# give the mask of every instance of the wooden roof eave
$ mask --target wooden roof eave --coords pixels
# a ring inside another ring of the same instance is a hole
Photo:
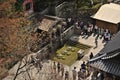
[[[89,62],[91,62],[99,59],[107,55],[106,54],[105,52],[104,54],[103,54],[100,56],[90,59]]]
[[[119,24],[120,22],[116,23],[110,22],[103,20],[93,17],[96,15],[91,15],[93,16],[89,16],[93,19],[94,19],[106,22],[114,24]]]
[[[108,55],[100,59],[106,60],[104,59],[110,59],[115,57],[119,55],[120,55],[120,52],[119,52],[117,53],[116,53],[112,55]]]

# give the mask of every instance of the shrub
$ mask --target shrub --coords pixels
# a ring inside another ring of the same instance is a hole
[[[23,9],[23,4],[24,0],[17,0],[14,5],[15,11],[21,12]]]
[[[101,3],[99,3],[95,5],[91,8],[94,9],[98,9],[101,5]]]

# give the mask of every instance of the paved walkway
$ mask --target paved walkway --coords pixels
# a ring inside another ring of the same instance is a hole
[[[35,66],[31,66],[29,65],[26,67],[20,70],[23,71],[28,68],[28,67],[30,67],[30,69],[27,70],[27,72],[24,72],[17,76],[16,80],[56,80],[56,79],[53,78],[57,77],[57,80],[62,80],[63,80],[65,79],[61,77],[61,74],[60,74],[57,76],[56,77],[54,73],[52,73],[53,71],[52,64],[53,66],[53,61],[50,60],[48,61],[45,60],[43,63],[43,67],[42,70],[39,71],[36,67],[35,69]],[[93,52],[95,56],[104,46],[103,42],[102,44],[102,39],[99,39],[98,37],[98,46],[97,48],[93,48],[95,47],[95,42],[94,44],[96,36],[91,35],[91,36],[87,38],[88,39],[81,37],[83,36],[78,36],[79,42],[84,44],[92,46],[92,47],[89,51],[89,53],[84,56],[81,60],[75,62],[72,66],[68,67],[69,66],[64,65],[65,69],[65,71],[68,70],[70,74],[69,76],[69,80],[72,80],[72,71],[75,66],[77,69],[77,71],[79,71],[81,63],[84,61],[87,61],[89,58],[90,53]],[[14,77],[17,69],[19,65],[19,63],[17,64],[9,71],[9,75],[5,78],[2,80],[13,80]],[[24,64],[23,62],[22,64]],[[30,75],[30,79],[29,77]]]

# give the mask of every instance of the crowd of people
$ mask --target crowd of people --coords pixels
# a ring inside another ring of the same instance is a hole
[[[67,29],[71,26],[73,25],[75,26],[75,30],[77,30],[74,32],[80,33],[78,34],[82,36],[82,38],[86,38],[86,39],[92,34],[97,35],[97,36],[95,40],[95,44],[97,48],[98,44],[97,38],[99,38],[97,37],[103,38],[103,42],[104,42],[108,43],[111,38],[111,34],[109,30],[107,29],[100,28],[96,25],[91,24],[90,22],[86,22],[78,19],[70,18],[66,18],[66,19],[62,24],[61,22],[61,26],[62,28],[60,33],[60,31],[58,28],[56,31],[56,35],[61,35],[59,34]],[[54,37],[55,34],[53,34],[52,35],[44,31],[39,31],[41,30],[37,29],[34,35],[37,37],[35,43],[33,43],[32,47],[35,48],[36,52],[38,48],[39,49],[43,47],[50,42],[51,38],[54,40],[55,39],[55,35]]]
[[[60,75],[62,80],[87,80],[87,79],[90,75],[90,68],[83,60],[83,62],[80,66],[79,72],[78,70],[77,72],[77,67],[74,67],[72,71],[72,75],[71,77],[70,70],[67,70],[64,65],[58,62],[53,62],[53,68],[52,66],[53,72],[54,74],[59,75]]]
[[[95,36],[96,35],[98,36],[96,37],[101,37],[102,38],[103,37],[105,42],[107,43],[111,38],[111,34],[109,30],[107,29],[100,28],[96,25],[94,25],[88,22],[89,23],[86,23],[82,21],[77,21],[75,24],[76,29],[78,30],[80,35],[83,36],[83,35],[89,37],[93,32]]]
[[[93,34],[95,35],[93,36],[96,36],[94,43],[95,43],[95,48],[99,47],[98,46],[98,38],[102,39],[103,37],[103,43],[108,43],[110,41],[112,36],[111,32],[107,29],[100,28],[100,25],[98,28],[98,26],[93,24],[93,23],[83,21],[77,18],[67,18],[66,20],[67,26],[66,24],[67,27],[65,28],[68,28],[73,25],[75,26],[75,33],[76,33],[82,36],[82,38],[86,38],[86,39]]]
[[[92,71],[91,68],[87,63],[87,62],[82,61],[84,62],[79,66],[79,71],[77,70],[78,68],[76,67],[74,67],[72,71],[72,76],[71,74],[71,70],[68,70],[68,68],[66,68],[64,64],[58,62],[52,61],[51,69],[51,71],[52,69],[51,74],[54,74],[54,76],[57,80],[57,76],[61,76],[61,80],[89,80],[89,78],[91,74]],[[36,56],[31,56],[31,62],[29,63],[31,63],[35,66],[38,71],[37,73],[41,72],[39,71],[42,70],[43,66],[44,67],[41,60],[38,58],[36,57],[38,56],[34,57]],[[102,78],[101,75],[101,73],[97,73],[97,75],[92,75],[94,76],[93,79],[96,78],[94,79]],[[94,56],[92,52],[91,52],[89,56],[89,59],[92,59]]]
[[[92,24],[83,22],[83,21],[74,20],[70,18],[69,17],[66,21],[67,24],[66,27],[63,28],[68,28],[72,25],[75,25],[75,27],[78,32],[83,38],[87,37],[87,38],[92,34],[97,35],[96,39],[95,37],[95,42],[94,42],[96,46],[94,47],[98,47],[98,38],[103,38],[103,42],[104,42],[108,43],[111,39],[111,34],[109,30],[107,29],[99,28],[96,24],[95,26]],[[79,71],[75,70],[78,68],[76,67],[75,66],[73,70],[72,71],[72,76],[73,74],[72,78],[74,78],[71,80],[77,80],[75,79],[82,80],[87,80],[87,79],[90,75],[91,71],[90,70],[90,66],[88,66],[84,61],[80,66],[80,67]],[[69,71],[65,69],[64,65],[58,62],[53,62],[52,69],[52,74],[53,72],[56,76],[57,75],[61,74],[61,77],[65,79],[63,80],[69,80],[70,76],[69,77],[70,73]],[[43,47],[43,45],[46,45],[44,44],[49,43],[50,39],[50,38],[49,34],[48,34],[43,31],[39,34],[40,33],[36,33],[36,35],[38,38],[37,44],[39,44],[39,47]],[[34,59],[33,63],[40,68],[41,71],[42,67],[42,64],[38,62],[40,61],[38,60],[36,60]],[[93,54],[92,51],[89,58],[91,59],[93,58]],[[37,65],[38,64],[40,65]]]
[[[60,79],[58,80],[112,80],[111,77],[110,77],[107,75],[105,75],[105,72],[104,75],[102,71],[97,71],[99,70],[90,67],[87,62],[83,61],[83,63],[78,66],[80,67],[74,67],[73,66],[72,71],[67,67],[63,64],[58,62],[52,61],[51,62],[51,66],[50,64],[51,68],[50,66],[50,72],[47,73],[49,73],[57,80],[59,76]],[[32,54],[31,59],[29,63],[34,65],[36,68],[38,72],[36,74],[40,73],[43,68],[45,68],[45,66],[43,64],[42,60],[41,60],[35,56],[34,57]],[[92,59],[94,56],[92,52],[91,52],[89,56],[89,59]],[[92,79],[89,78],[91,77]]]

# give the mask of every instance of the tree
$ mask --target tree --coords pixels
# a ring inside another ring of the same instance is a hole
[[[30,26],[31,22],[24,17],[24,12],[19,12],[19,13],[14,10],[13,6],[15,2],[13,1],[15,0],[8,0],[0,4],[0,11],[1,9],[3,13],[7,13],[3,15],[1,15],[0,22],[0,59],[5,59],[5,61],[4,62],[0,64],[0,66],[3,65],[8,69],[10,67],[6,66],[9,64],[13,66],[14,66],[13,63],[20,60],[22,58],[29,53],[30,53],[29,46],[30,43],[32,42],[33,38],[31,35],[31,32],[29,31],[28,30]],[[13,16],[14,14],[14,17],[9,17],[12,16]]]
[[[16,0],[15,5],[14,3],[15,11],[21,12],[23,9],[23,4],[24,0]]]
[[[16,79],[18,75],[23,73],[26,72],[27,72],[29,79],[31,80],[31,78],[29,72],[28,72],[31,66],[25,67],[30,64],[27,62],[27,57],[26,57],[20,61],[18,67],[18,68],[14,77],[13,80],[17,80]],[[24,72],[23,69],[21,72],[20,70],[22,69],[25,68]],[[23,65],[22,66],[22,64],[23,64]]]

